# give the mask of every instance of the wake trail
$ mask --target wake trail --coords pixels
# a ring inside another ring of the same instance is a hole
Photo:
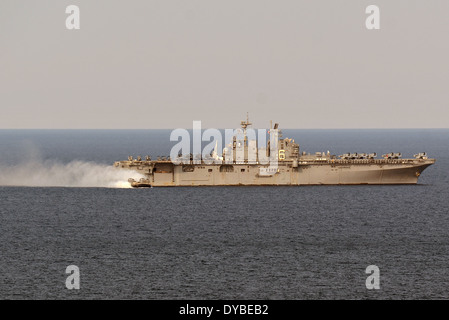
[[[30,161],[13,165],[6,165],[0,164],[0,186],[22,186],[45,187],[95,187],[118,188],[132,188],[127,179],[131,178],[138,180],[144,176],[132,170],[124,170],[112,166],[90,162],[76,160],[65,164],[58,162],[48,160],[46,161]]]

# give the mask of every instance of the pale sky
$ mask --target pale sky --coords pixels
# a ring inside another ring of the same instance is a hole
[[[204,128],[235,128],[248,112],[256,127],[268,127],[269,121],[278,122],[282,128],[449,128],[449,0],[306,0],[122,0],[0,0],[0,128],[135,128],[146,129],[169,128],[192,128],[192,120],[201,120]],[[365,8],[372,3],[380,8],[380,30],[367,30]],[[80,7],[80,30],[68,30],[65,23],[67,6],[72,4]]]

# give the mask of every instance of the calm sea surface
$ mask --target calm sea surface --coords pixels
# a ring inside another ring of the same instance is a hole
[[[301,187],[214,187],[137,189],[111,188],[119,177],[111,175],[108,167],[116,160],[125,160],[128,155],[168,155],[173,142],[169,141],[169,130],[0,130],[0,299],[322,299],[449,299],[449,130],[284,130],[284,137],[294,137],[304,151],[329,151],[336,155],[348,152],[402,152],[406,158],[425,150],[437,163],[425,170],[417,186],[323,186]],[[81,290],[69,290],[65,288],[66,268],[69,264],[79,266],[81,275]],[[367,290],[365,268],[374,264],[380,268],[380,290]]]

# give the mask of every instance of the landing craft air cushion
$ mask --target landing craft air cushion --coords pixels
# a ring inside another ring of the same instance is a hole
[[[241,128],[242,138],[233,137],[232,143],[223,150],[223,154],[219,157],[216,143],[210,158],[202,158],[201,156],[185,155],[175,159],[165,157],[153,160],[147,155],[144,161],[140,156],[135,159],[130,156],[127,161],[118,161],[114,163],[115,167],[122,169],[135,170],[146,177],[137,181],[129,179],[132,187],[183,186],[244,186],[317,185],[416,184],[421,173],[429,166],[435,163],[435,159],[428,158],[426,153],[418,153],[411,159],[403,159],[401,153],[388,153],[377,159],[377,153],[349,153],[338,156],[327,153],[319,152],[312,154],[304,152],[300,153],[299,145],[292,139],[283,138],[277,123],[270,131],[270,139],[265,147],[257,149],[257,141],[248,139],[247,128],[252,124],[247,120],[241,122]],[[268,163],[262,159],[269,159]],[[244,156],[239,158],[239,154]]]

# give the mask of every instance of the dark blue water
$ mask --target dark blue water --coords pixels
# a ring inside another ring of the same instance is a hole
[[[216,187],[129,189],[94,187],[54,187],[0,186],[0,299],[12,299],[311,299],[447,299],[449,295],[449,130],[284,130],[284,136],[293,137],[305,151],[330,151],[334,154],[349,152],[402,152],[405,157],[424,151],[438,160],[421,175],[419,186],[324,186],[302,187]],[[53,169],[56,162],[62,169],[74,160],[107,166],[130,155],[166,155],[170,150],[169,131],[91,131],[18,131],[0,130],[0,178],[15,176],[18,164],[29,165],[29,160],[45,162],[38,170],[48,170],[41,175],[56,182],[61,171]],[[81,278],[80,290],[67,290],[65,268],[73,264],[80,268]],[[367,290],[365,268],[376,264],[380,270],[380,290]]]

